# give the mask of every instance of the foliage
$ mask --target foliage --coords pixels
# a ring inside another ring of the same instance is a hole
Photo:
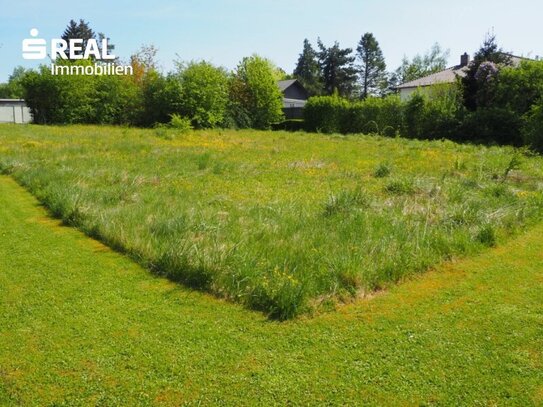
[[[228,76],[225,70],[214,66],[206,61],[201,62],[191,62],[185,66],[182,66],[179,75],[181,91],[181,101],[180,101],[182,113],[187,117],[191,118],[193,125],[197,128],[211,128],[216,127],[224,121],[228,99]]]
[[[508,66],[502,68],[499,72],[494,88],[494,104],[504,108],[510,109],[520,116],[526,114],[543,96],[543,61],[532,61],[526,60],[521,62],[518,67]]]
[[[522,132],[525,144],[537,151],[543,154],[543,98],[539,102],[533,105],[528,113],[524,115],[523,119]]]
[[[399,97],[392,95],[384,98],[370,97],[362,101],[351,102],[346,113],[342,128],[342,132],[347,133],[362,133],[377,134],[392,137],[400,133],[402,122],[402,106]]]
[[[369,96],[381,95],[385,92],[388,85],[387,81],[386,64],[383,54],[378,42],[372,33],[365,33],[361,39],[357,48],[357,57],[360,62],[359,71],[361,82],[361,98],[365,99]]]
[[[326,47],[319,38],[318,42],[319,52],[317,53],[323,81],[324,90],[327,95],[332,95],[336,93],[343,97],[348,97],[352,95],[355,89],[357,76],[357,72],[354,66],[355,56],[352,55],[352,49],[348,48],[342,49],[336,41],[332,47]]]
[[[473,60],[469,65],[465,76],[461,80],[463,91],[463,101],[465,108],[472,112],[479,108],[492,108],[492,102],[493,80],[498,74],[498,70],[502,67],[511,65],[511,58],[498,45],[495,36],[488,34],[479,50],[475,54]]]
[[[515,112],[507,108],[495,107],[480,107],[475,111],[467,113],[462,123],[462,129],[463,137],[467,140],[486,143],[511,144],[517,146],[523,145],[521,133],[522,120]]]
[[[174,113],[171,116],[169,124],[169,127],[178,131],[181,133],[186,133],[193,129],[191,121],[191,119],[185,117],[181,117],[180,115]]]
[[[400,131],[402,123],[402,107],[398,96],[391,96],[384,98],[369,98],[363,101],[350,102],[337,96],[310,97],[304,109],[304,117],[306,130],[327,133],[369,133],[394,136]]]
[[[320,69],[317,52],[313,48],[308,39],[305,39],[302,52],[299,56],[296,67],[293,73],[294,78],[298,79],[311,96],[321,95],[322,91],[322,87]]]
[[[8,77],[8,82],[4,84],[0,84],[0,98],[15,99],[22,99],[24,95],[24,89],[22,83],[24,77],[28,71],[22,66],[18,66],[13,70],[12,74]]]
[[[60,123],[67,124],[82,123],[127,124],[139,123],[142,117],[141,94],[137,84],[129,77],[110,75],[87,76],[83,75],[52,75],[50,69],[45,66],[41,66],[38,71],[29,71],[24,77],[21,82],[24,92],[24,98],[32,113],[36,123],[45,124]],[[56,64],[77,65],[86,65],[91,64],[91,60],[79,60],[74,62],[68,61],[60,61]]]
[[[282,105],[282,94],[278,87],[274,74],[274,66],[270,61],[255,55],[242,59],[238,66],[230,82],[230,109],[231,113],[235,118],[236,123],[238,127],[253,127],[259,129],[268,129],[274,124],[279,122],[283,119]]]
[[[406,82],[412,81],[431,74],[441,71],[446,68],[449,55],[449,50],[443,50],[438,43],[435,43],[430,50],[423,55],[418,54],[411,60],[404,56],[402,63],[390,77],[392,88]]]
[[[403,114],[403,128],[401,132],[404,136],[411,138],[426,139],[443,139],[460,140],[463,136],[460,129],[463,118],[463,111],[460,107],[458,91],[456,87],[448,85],[435,85],[428,93],[424,95],[418,92],[413,95],[404,105]]]
[[[347,110],[349,105],[348,101],[337,96],[317,96],[309,99],[304,108],[304,120],[306,130],[311,132],[334,133],[342,132],[341,131]]]

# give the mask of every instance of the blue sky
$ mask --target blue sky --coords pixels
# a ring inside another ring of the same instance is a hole
[[[152,44],[159,48],[158,60],[165,71],[172,69],[177,54],[183,61],[204,59],[232,69],[242,57],[256,53],[269,58],[289,73],[293,70],[304,39],[308,38],[315,44],[319,35],[326,45],[336,40],[344,47],[354,47],[364,32],[374,32],[383,50],[389,69],[397,68],[404,54],[411,57],[428,49],[437,41],[444,49],[450,49],[450,64],[456,64],[460,54],[466,51],[472,54],[479,46],[487,32],[493,29],[502,48],[519,55],[530,56],[543,55],[543,25],[541,21],[543,2],[532,0],[501,1],[473,0],[438,1],[422,0],[336,0],[332,1],[314,0],[177,0],[133,0],[80,2],[53,0],[0,0],[0,81],[5,81],[16,65],[34,66],[21,58],[21,41],[29,36],[30,28],[39,28],[40,36],[47,39],[59,37],[70,19],[86,19],[95,31],[107,33],[116,47],[115,54],[125,60],[143,44]]]

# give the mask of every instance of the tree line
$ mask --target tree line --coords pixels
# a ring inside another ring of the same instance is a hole
[[[409,59],[405,57],[397,69],[389,72],[378,42],[372,33],[365,33],[355,49],[341,47],[338,42],[328,47],[318,38],[316,50],[306,38],[293,73],[288,75],[269,60],[256,55],[243,58],[232,72],[205,61],[194,62],[176,61],[174,71],[162,73],[156,62],[157,49],[153,46],[144,46],[128,60],[135,74],[128,76],[85,76],[53,75],[47,65],[35,70],[15,69],[7,84],[0,85],[0,97],[24,98],[32,111],[35,122],[47,124],[92,123],[142,126],[171,125],[188,128],[247,128],[268,129],[284,120],[282,98],[277,81],[296,77],[312,95],[305,109],[305,123],[296,123],[296,128],[302,127],[309,131],[356,133],[365,132],[421,138],[445,138],[462,141],[477,141],[529,145],[543,151],[543,61],[526,61],[514,68],[510,56],[499,47],[494,36],[488,36],[466,69],[466,75],[451,86],[434,86],[430,94],[416,94],[406,102],[401,102],[393,90],[399,84],[445,69],[448,55],[437,43],[425,54]],[[84,20],[70,22],[62,34],[63,39],[78,38],[103,38],[105,34],[96,34]],[[63,64],[89,64],[102,62],[93,60],[63,60]]]
[[[281,93],[275,84],[280,79],[298,78],[312,96],[336,94],[352,98],[386,95],[395,82],[401,82],[444,67],[446,55],[437,44],[429,55],[415,57],[412,61],[404,59],[404,64],[396,72],[388,73],[382,52],[373,34],[367,32],[361,39],[354,55],[350,48],[341,48],[337,42],[327,48],[319,39],[317,52],[306,39],[296,67],[292,75],[288,75],[270,61],[257,55],[244,58],[232,72],[205,61],[197,62],[176,61],[174,70],[165,74],[161,72],[156,63],[157,49],[153,46],[144,46],[128,60],[135,74],[130,77],[100,76],[72,76],[52,75],[44,65],[36,70],[15,69],[7,84],[0,84],[0,97],[26,99],[36,123],[98,123],[146,126],[169,122],[173,114],[182,117],[194,128],[227,127],[267,129],[283,120]],[[71,39],[83,39],[83,45],[91,39],[104,39],[106,34],[95,32],[86,20],[70,21],[61,36],[67,43]],[[82,65],[102,62],[93,59],[89,61],[75,60],[64,60],[56,63]]]
[[[475,55],[472,62],[466,66],[464,75],[458,77],[456,83],[434,85],[424,91],[418,91],[403,103],[396,94],[379,98],[371,97],[359,100],[342,97],[338,93],[310,98],[305,108],[305,130],[329,133],[375,133],[388,136],[399,136],[422,139],[448,139],[456,141],[507,144],[518,146],[528,146],[543,152],[543,61],[524,59],[515,62],[510,54],[499,47],[495,35],[488,35]],[[414,67],[402,65],[402,70],[409,73]]]
[[[449,52],[442,49],[437,43],[427,52],[423,55],[417,55],[411,60],[404,56],[401,66],[391,72],[387,71],[387,67],[383,53],[377,40],[373,34],[368,32],[362,36],[355,50],[351,48],[342,48],[338,42],[328,47],[318,38],[316,50],[308,39],[304,40],[303,47],[292,76],[300,81],[312,96],[331,95],[335,93],[342,97],[353,99],[365,99],[371,96],[381,97],[394,92],[397,85],[440,71],[446,68]]]

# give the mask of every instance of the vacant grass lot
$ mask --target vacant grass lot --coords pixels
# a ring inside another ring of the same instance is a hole
[[[174,132],[85,126],[47,127],[5,125],[0,127],[0,169],[26,187],[58,217],[116,249],[129,253],[135,260],[158,273],[258,309],[282,320],[314,307],[372,292],[452,257],[475,253],[532,224],[543,212],[543,159],[528,157],[508,148],[495,148],[361,136],[348,137],[247,131],[199,132],[183,135]]]
[[[361,405],[539,406],[543,405],[543,226],[538,226],[519,238],[465,261],[449,264],[393,288],[384,294],[343,307],[337,312],[280,323],[268,320],[262,315],[153,276],[123,256],[73,230],[47,218],[35,200],[8,177],[0,177],[0,406],[83,406],[278,405]]]

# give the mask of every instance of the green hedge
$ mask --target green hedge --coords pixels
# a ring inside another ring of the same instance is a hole
[[[334,133],[342,132],[342,126],[348,109],[350,105],[348,101],[337,96],[319,96],[310,98],[306,104],[304,110],[304,120],[306,130],[311,132]]]

